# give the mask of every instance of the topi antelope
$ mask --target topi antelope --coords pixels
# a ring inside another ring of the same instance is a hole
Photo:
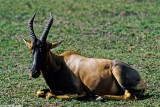
[[[69,99],[70,98],[80,98],[85,97],[88,95],[92,95],[96,96],[97,100],[102,99],[119,100],[123,100],[136,99],[143,95],[146,85],[141,78],[139,73],[129,65],[121,61],[115,60],[104,59],[92,58],[88,58],[77,53],[76,52],[68,51],[58,55],[51,52],[50,50],[60,45],[64,41],[50,43],[46,41],[47,36],[53,22],[53,17],[50,13],[50,18],[39,40],[37,38],[34,32],[33,26],[33,22],[35,17],[35,13],[28,23],[29,30],[31,41],[22,38],[26,44],[32,52],[33,57],[33,61],[31,69],[31,76],[34,78],[38,78],[41,74],[49,88],[37,91],[37,97],[45,97],[46,99],[55,98]]]

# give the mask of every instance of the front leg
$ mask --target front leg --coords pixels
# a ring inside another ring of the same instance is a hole
[[[79,94],[68,94],[60,95],[56,95],[52,92],[47,92],[46,95],[46,99],[56,98],[61,99],[69,99],[78,98],[82,98],[86,96],[86,94],[85,93]]]
[[[36,96],[39,97],[45,98],[47,93],[51,90],[48,89],[44,89],[42,90],[38,90]]]
[[[53,92],[49,92],[51,91],[47,92],[45,98],[47,99],[56,98],[56,95],[53,94]]]
[[[128,90],[125,90],[125,91],[124,95],[110,95],[98,96],[96,100],[96,101],[100,101],[105,99],[108,100],[135,100],[138,98],[136,96],[131,94]]]

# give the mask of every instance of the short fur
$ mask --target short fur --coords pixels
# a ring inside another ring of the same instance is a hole
[[[109,99],[118,100],[124,99],[125,100],[131,99],[135,99],[143,94],[146,86],[145,82],[141,79],[140,75],[137,70],[134,69],[129,65],[121,61],[115,60],[104,59],[94,58],[90,58],[83,56],[78,53],[70,51],[67,51],[61,54],[57,55],[51,52],[50,49],[54,48],[61,44],[63,42],[58,42],[50,43],[45,41],[45,39],[42,41],[36,38],[34,33],[30,33],[35,40],[34,42],[23,39],[26,44],[31,50],[35,51],[33,54],[34,57],[34,62],[38,63],[40,66],[36,69],[34,64],[32,71],[32,74],[34,78],[40,77],[38,76],[41,72],[41,74],[46,82],[47,86],[48,84],[49,89],[41,90],[37,92],[37,96],[40,97],[45,97],[48,99],[53,97],[54,98],[74,98],[83,97],[89,94],[92,94],[96,96],[100,96],[96,99],[101,99],[105,98]],[[33,32],[33,29],[30,29],[30,32]],[[42,35],[46,38],[45,33]],[[37,72],[40,68],[40,73]],[[36,56],[35,54],[39,55],[40,57]],[[47,28],[47,34],[46,32],[47,35],[49,30],[48,30]],[[50,24],[49,28],[52,24],[48,22]],[[52,19],[51,17],[50,20]],[[32,21],[33,22],[33,18]]]

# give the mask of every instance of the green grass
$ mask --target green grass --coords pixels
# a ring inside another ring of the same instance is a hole
[[[12,105],[10,104],[28,106],[40,106],[44,107],[49,106],[64,106],[87,107],[124,106],[160,106],[160,0],[80,0],[32,0],[0,0],[0,76],[0,105]],[[67,50],[75,50],[86,56],[91,57],[114,59],[119,59],[130,64],[139,70],[141,75],[147,83],[147,88],[145,94],[147,96],[144,100],[130,101],[113,101],[99,102],[91,101],[85,102],[74,100],[69,100],[53,99],[49,100],[38,98],[35,95],[36,91],[47,87],[43,79],[42,78],[34,79],[29,76],[29,68],[31,65],[31,55],[27,47],[20,38],[21,36],[29,39],[27,25],[28,20],[35,12],[37,12],[34,25],[36,34],[40,35],[44,28],[50,12],[54,15],[54,23],[48,36],[48,41],[56,41],[60,40],[59,35],[65,39],[64,43],[52,52],[61,53]]]

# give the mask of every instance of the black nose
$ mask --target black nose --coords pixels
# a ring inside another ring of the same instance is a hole
[[[39,76],[38,74],[34,75],[36,74],[32,75],[31,76],[31,77],[36,78],[40,77]]]
[[[35,78],[39,77],[40,73],[40,69],[38,67],[37,60],[36,59],[38,58],[35,58],[32,65],[31,70],[31,77]]]
[[[31,77],[36,78],[38,78],[40,75],[40,70],[33,70],[35,71],[31,70]]]

